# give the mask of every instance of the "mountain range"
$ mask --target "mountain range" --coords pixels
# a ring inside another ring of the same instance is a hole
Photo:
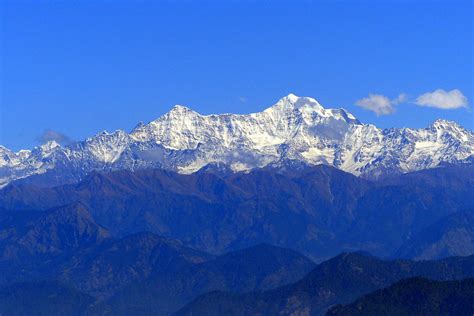
[[[370,181],[326,165],[312,166],[287,172],[270,167],[244,172],[225,174],[209,171],[183,174],[157,169],[138,170],[134,172],[123,170],[107,173],[91,173],[78,183],[46,188],[25,183],[13,183],[0,191],[0,207],[6,209],[1,213],[15,218],[7,217],[10,223],[20,225],[24,217],[37,215],[70,205],[78,205],[88,212],[88,216],[113,236],[119,238],[146,231],[180,240],[195,248],[215,254],[220,254],[262,243],[267,243],[297,250],[317,261],[332,257],[343,251],[365,250],[379,256],[390,257],[399,251],[404,256],[431,259],[451,255],[471,254],[473,234],[468,217],[459,215],[463,212],[471,213],[474,208],[474,186],[474,166],[467,164],[445,166],[401,175],[384,180]],[[451,242],[437,242],[461,228],[463,238],[456,238]],[[31,232],[30,244],[41,241]],[[428,251],[434,243],[438,243],[437,251]],[[452,222],[454,225],[439,225],[438,222]],[[436,233],[423,233],[430,229]]]
[[[217,256],[188,247],[178,240],[146,232],[132,234],[122,238],[115,238],[105,229],[96,223],[81,203],[74,204],[45,211],[24,212],[20,211],[10,212],[3,210],[0,214],[0,226],[9,228],[0,234],[0,313],[11,315],[81,315],[86,314],[109,315],[169,315],[200,294],[216,290],[230,290],[236,292],[272,289],[298,280],[315,267],[315,263],[297,252],[288,249],[262,244]]]
[[[272,315],[278,312],[283,315],[296,314],[321,315],[334,304],[346,304],[363,295],[387,287],[400,280],[416,276],[439,280],[458,280],[474,276],[474,256],[448,258],[429,261],[395,260],[382,260],[365,253],[344,253],[317,265],[306,257],[293,250],[262,244],[216,256],[187,246],[178,240],[144,232],[116,238],[95,222],[81,202],[47,211],[1,212],[1,224],[12,223],[9,231],[1,236],[0,251],[0,313],[11,315],[156,315],[243,315]]]
[[[386,289],[379,290],[364,296],[352,303],[345,306],[337,306],[331,309],[326,315],[329,316],[354,316],[359,315],[374,316],[383,315],[388,316],[411,315],[434,315],[457,316],[471,316],[474,309],[474,279],[470,278],[459,281],[435,281],[417,277],[400,281]]]
[[[474,289],[470,278],[474,278],[474,133],[452,122],[440,120],[423,129],[382,129],[361,122],[344,109],[325,109],[315,99],[290,94],[262,112],[249,114],[201,115],[184,106],[175,106],[170,112],[147,124],[139,124],[130,132],[101,133],[88,139],[62,146],[52,140],[34,149],[15,152],[0,146],[0,315],[315,315],[400,314],[473,313]],[[419,299],[403,303],[416,294],[420,294]]]
[[[382,129],[370,124],[363,124],[345,109],[326,109],[313,98],[297,96],[290,94],[262,112],[241,115],[237,114],[202,115],[186,107],[177,105],[161,117],[147,124],[140,123],[129,133],[119,130],[112,133],[104,132],[90,138],[64,146],[52,141],[30,150],[14,152],[0,145],[0,186],[4,186],[13,181],[35,175],[43,175],[37,182],[48,186],[77,182],[93,171],[134,170],[149,168],[158,168],[183,173],[193,173],[209,165],[224,167],[233,172],[244,171],[271,165],[281,165],[291,161],[309,165],[326,164],[356,175],[370,178],[431,168],[443,163],[460,163],[471,160],[474,152],[474,133],[453,122],[438,120],[426,128],[419,129],[405,128]]]
[[[179,311],[176,315],[263,315],[324,315],[329,308],[336,304],[345,304],[350,303],[360,296],[389,286],[400,280],[416,276],[439,280],[446,280],[463,279],[471,276],[474,272],[471,266],[474,256],[466,257],[454,257],[438,261],[423,261],[417,262],[405,260],[384,261],[366,254],[356,253],[344,253],[320,264],[300,280],[288,285],[265,291],[255,291],[241,294],[224,291],[216,291],[200,296]],[[474,290],[471,286],[470,291],[470,297],[473,298]]]
[[[173,315],[252,315],[295,314],[322,315],[336,304],[350,304],[357,299],[360,306],[374,306],[380,296],[375,292],[406,278],[421,277],[437,280],[456,280],[474,276],[472,214],[474,207],[474,167],[470,164],[445,164],[435,168],[391,176],[376,180],[368,180],[326,165],[302,165],[272,166],[236,173],[217,168],[207,168],[191,174],[182,174],[161,169],[121,170],[107,173],[91,172],[81,182],[50,187],[16,180],[0,191],[0,313],[12,315]],[[471,295],[470,283],[453,287],[451,283],[427,283],[406,281],[383,293],[390,303],[381,310],[399,310],[400,292],[419,289],[428,296],[425,301],[445,309],[444,295],[453,291],[463,297]],[[330,312],[351,312],[352,307],[339,307]],[[369,251],[385,258],[381,259],[355,250]],[[388,260],[401,257],[424,260]],[[415,304],[405,310],[416,311],[419,306]]]

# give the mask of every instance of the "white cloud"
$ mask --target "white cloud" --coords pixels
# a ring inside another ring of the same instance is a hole
[[[400,93],[398,97],[392,100],[392,102],[394,105],[398,105],[399,104],[407,101],[408,97],[409,96],[405,93]]]
[[[359,100],[355,102],[356,105],[361,107],[367,110],[373,111],[377,116],[391,114],[395,112],[395,105],[405,102],[407,98],[407,94],[402,93],[398,97],[394,99],[390,99],[384,95],[374,94],[369,94],[369,96]]]
[[[460,90],[456,89],[450,91],[446,91],[442,89],[437,89],[437,90],[423,94],[417,97],[415,104],[422,106],[432,107],[442,109],[455,109],[463,107],[467,107],[467,99]]]

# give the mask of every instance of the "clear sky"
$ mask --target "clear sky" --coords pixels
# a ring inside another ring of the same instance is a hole
[[[186,105],[204,114],[225,112],[246,113],[262,110],[290,92],[302,96],[312,96],[326,107],[344,107],[366,123],[373,123],[381,127],[425,127],[438,118],[453,120],[470,129],[474,129],[473,104],[473,9],[472,1],[272,1],[79,1],[0,1],[1,39],[0,144],[16,150],[35,146],[45,137],[44,130],[61,133],[72,139],[80,140],[104,130],[131,129],[140,121],[150,121],[165,113],[175,104]],[[442,88],[441,93],[419,96]],[[419,105],[437,103],[436,107]]]

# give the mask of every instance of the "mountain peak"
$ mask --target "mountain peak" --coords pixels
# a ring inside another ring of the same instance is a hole
[[[60,144],[54,140],[51,140],[47,142],[41,145],[40,144],[40,149],[44,152],[48,152],[57,147],[60,147]]]
[[[443,128],[451,126],[454,126],[459,127],[459,126],[456,122],[443,119],[436,119],[430,126],[430,127],[439,128]]]
[[[283,118],[294,115],[291,113],[304,113],[308,117],[313,117],[315,113],[318,116],[328,116],[329,112],[324,109],[324,107],[319,104],[319,102],[312,98],[308,97],[300,97],[290,93],[290,94],[282,98],[276,103],[270,107],[264,110],[263,113],[270,115],[276,118]]]
[[[299,107],[307,105],[315,107],[319,107],[323,109],[323,108],[319,102],[313,98],[309,97],[301,97],[296,95],[292,93],[291,93],[286,96],[280,99],[273,107],[276,106],[295,107]]]
[[[360,123],[355,116],[343,109],[331,108],[324,108],[316,99],[309,97],[300,97],[291,93],[289,95],[282,98],[274,105],[264,110],[264,113],[270,114],[271,116],[280,118],[293,117],[295,114],[300,115],[307,124],[312,126],[317,125],[331,124],[335,121],[344,122],[343,124],[353,124],[360,125]]]
[[[197,112],[191,109],[190,108],[183,105],[175,104],[168,113],[172,113],[176,112],[179,113],[183,113],[190,112],[198,114],[197,113]]]
[[[288,95],[280,99],[280,101],[283,100],[288,100],[292,102],[296,102],[300,97],[292,93],[289,93]]]

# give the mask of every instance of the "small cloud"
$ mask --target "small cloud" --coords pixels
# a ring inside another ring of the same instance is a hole
[[[373,112],[378,116],[391,114],[395,112],[395,105],[405,102],[407,98],[407,94],[402,93],[398,97],[394,99],[390,99],[384,95],[374,94],[369,94],[369,96],[359,100],[355,102],[356,105]]]
[[[51,130],[52,129],[47,129],[39,136],[38,136],[36,140],[42,144],[46,143],[50,141],[54,141],[62,145],[66,145],[74,141],[69,137],[57,131]]]
[[[408,95],[405,93],[400,93],[398,97],[392,100],[392,103],[395,105],[397,105],[407,101],[408,99]]]
[[[437,89],[437,90],[423,94],[417,97],[414,104],[421,106],[432,107],[442,109],[455,109],[465,107],[467,107],[467,99],[460,90],[456,89],[450,91],[446,91],[442,89]]]
[[[248,100],[244,97],[243,96],[239,97],[240,102],[242,103],[246,103],[247,101]]]

